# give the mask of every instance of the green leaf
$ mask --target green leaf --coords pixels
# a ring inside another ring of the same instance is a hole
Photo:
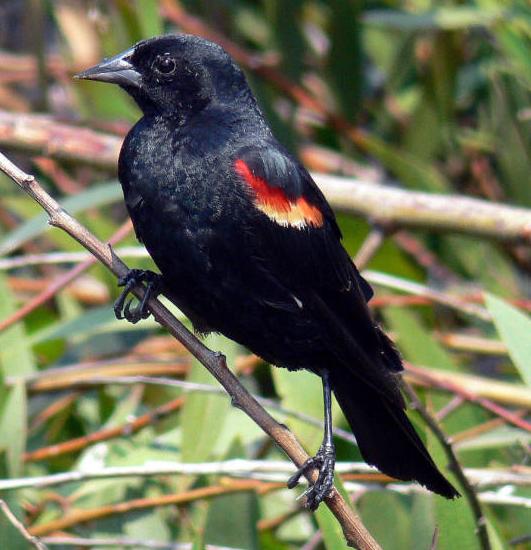
[[[79,340],[94,335],[134,331],[142,331],[151,330],[160,326],[152,318],[144,320],[141,324],[133,325],[123,321],[117,320],[110,305],[107,305],[89,310],[85,313],[74,318],[51,324],[31,335],[29,339],[32,345],[51,340],[58,339],[75,339]]]
[[[439,530],[439,541],[438,550],[454,550],[458,548],[462,550],[476,550],[480,548],[476,532],[475,519],[465,497],[449,500],[437,495],[430,496],[434,501],[434,508],[436,525]],[[436,464],[443,465],[447,463],[447,456],[440,442],[430,430],[428,436],[428,449]],[[441,469],[445,476],[463,493],[454,475],[443,467]]]
[[[307,371],[302,370],[293,372],[280,368],[272,367],[272,373],[276,390],[281,398],[282,405],[287,408],[304,413],[318,419],[323,418],[323,402],[322,385],[319,377]],[[305,446],[310,454],[317,450],[322,440],[322,429],[296,419],[288,418],[286,423],[296,436]]]
[[[28,541],[24,539],[20,532],[13,525],[4,512],[0,510],[0,548],[12,550],[29,550]],[[16,515],[19,520],[23,522],[24,512],[21,503],[17,497],[8,494],[2,497],[6,502],[10,511]]]
[[[229,397],[222,394],[212,394],[190,393],[186,398],[181,415],[182,437],[182,456],[184,462],[200,462],[211,458],[218,438],[222,431],[227,416],[231,408]],[[241,349],[239,345],[218,334],[210,336],[206,341],[206,345],[225,354],[229,366],[234,365],[234,361]],[[209,384],[215,383],[212,376],[201,363],[194,359],[187,381]]]
[[[170,543],[172,539],[169,527],[164,517],[163,509],[156,509],[149,513],[142,513],[141,515],[131,514],[127,515],[128,519],[123,529],[126,536],[137,540],[154,540]]]
[[[485,293],[485,298],[487,307],[493,318],[497,330],[501,338],[507,346],[511,358],[524,382],[531,387],[531,319],[519,310],[501,299],[489,293]]]
[[[385,309],[384,316],[397,336],[397,343],[405,358],[415,364],[428,367],[435,367],[450,371],[458,371],[458,366],[454,359],[435,338],[426,325],[422,322],[421,317],[414,312],[406,308],[391,307]],[[478,409],[470,407],[462,407],[444,422],[446,430],[451,433],[467,429],[482,421],[484,413]],[[433,402],[436,407],[443,407],[450,398],[446,395],[434,395]],[[421,425],[425,424],[420,420]]]
[[[410,532],[410,550],[425,550],[431,547],[435,526],[434,503],[434,497],[430,494],[417,494],[413,496],[413,503],[411,511]]]
[[[419,13],[411,13],[394,10],[371,10],[364,17],[364,22],[368,24],[382,26],[403,31],[429,30],[440,29],[448,30],[465,29],[472,27],[485,26],[489,27],[510,18],[510,11],[502,9],[489,9],[463,6],[443,8],[434,11]]]
[[[34,359],[26,333],[23,324],[19,322],[0,333],[0,373],[4,376],[10,375],[12,376],[29,374],[35,371]],[[7,284],[4,276],[0,276],[0,319],[4,319],[16,311],[17,307],[13,296]]]
[[[487,530],[492,550],[508,550],[510,547],[508,543],[504,539],[500,527],[495,520],[494,516],[488,512],[485,515]]]
[[[397,343],[405,357],[412,362],[416,364],[440,368],[441,369],[455,371],[457,367],[450,354],[435,340],[421,321],[418,315],[414,312],[405,308],[390,307],[385,309],[384,316],[397,336]]]
[[[359,18],[360,11],[360,4],[355,2],[346,2],[342,0],[329,0],[330,8],[329,34],[331,42],[327,66],[329,73],[329,77],[344,114],[348,120],[354,121],[360,106],[360,101],[364,84],[363,57],[363,49],[361,45],[361,38]]]
[[[399,148],[389,145],[379,138],[374,135],[366,135],[364,138],[364,145],[368,152],[376,157],[382,164],[408,187],[414,189],[424,189],[436,192],[444,192],[449,190],[450,186],[445,177],[432,165],[426,162],[422,159]]]
[[[405,549],[411,549],[410,530],[410,514],[406,507],[406,499],[390,492],[382,491],[366,493],[360,500],[359,507],[363,521],[369,531],[384,549],[390,548]]]
[[[143,37],[148,38],[162,34],[163,34],[164,30],[163,22],[160,7],[160,2],[157,0],[134,0],[135,10],[139,15],[139,24],[141,28]]]
[[[247,550],[258,550],[259,546],[258,539],[257,524],[259,517],[259,504],[257,494],[253,491],[225,495],[213,499],[209,507],[204,533],[204,541],[208,544],[233,548],[243,548]],[[235,443],[225,459],[244,456],[244,450],[240,444]]]
[[[270,17],[275,34],[274,37],[276,49],[280,52],[283,52],[282,59],[282,68],[289,77],[296,80],[300,77],[304,67],[303,62],[307,49],[300,25],[296,24],[301,20],[301,12],[304,2],[301,0],[290,0],[290,2],[286,2],[282,0],[270,0],[268,3]]]
[[[438,550],[454,550],[458,548],[461,550],[477,550],[480,548],[476,533],[475,523],[471,512],[466,502],[463,498],[451,501],[435,495],[435,514],[437,527],[439,528],[439,541]]]
[[[23,469],[23,463],[22,458],[26,445],[27,428],[26,424],[27,414],[26,393],[24,383],[18,383],[10,387],[0,386],[0,449],[5,449],[7,458],[7,465],[10,476],[14,477],[21,476]]]
[[[62,201],[61,206],[71,214],[75,214],[81,211],[91,208],[95,208],[110,204],[119,200],[122,198],[122,191],[120,186],[117,182],[113,182],[92,187],[85,191],[74,196],[69,197]],[[0,243],[0,256],[8,254],[19,247],[24,243],[34,238],[42,233],[48,226],[48,217],[46,213],[41,213],[22,224],[5,236]]]
[[[511,447],[522,448],[531,444],[531,433],[525,431],[511,426],[504,426],[485,433],[477,435],[476,437],[455,443],[453,448],[460,450],[497,449],[496,448],[506,450]]]

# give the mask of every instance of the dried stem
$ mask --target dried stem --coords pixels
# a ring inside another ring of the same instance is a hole
[[[151,550],[194,550],[194,544],[181,542],[177,543],[165,543],[152,540],[125,538],[103,538],[101,537],[93,538],[71,537],[63,536],[56,536],[52,537],[44,537],[40,539],[50,546],[72,546],[76,548],[115,547],[121,550],[128,548],[137,549],[143,548]],[[204,550],[237,550],[230,547],[206,544]]]
[[[474,316],[484,321],[490,321],[491,317],[485,308],[477,305],[466,302],[459,296],[437,290],[422,284],[384,273],[370,270],[365,270],[362,275],[371,283],[375,285],[393,289],[417,296],[426,297],[432,301],[452,308],[465,314]]]
[[[363,270],[380,249],[384,242],[389,230],[383,226],[375,225],[367,237],[358,251],[354,260],[356,265],[359,270]]]
[[[287,461],[234,459],[224,461],[193,463],[180,463],[172,461],[151,461],[146,464],[138,466],[107,467],[96,470],[62,472],[48,475],[0,480],[0,491],[9,491],[27,488],[41,489],[60,486],[64,484],[106,479],[131,477],[148,478],[159,476],[191,476],[214,475],[257,480],[284,482],[293,472],[293,464]],[[464,472],[470,483],[479,488],[509,485],[523,487],[531,487],[531,472],[496,469],[465,468]],[[346,481],[364,481],[370,483],[392,483],[396,485],[417,487],[417,485],[400,483],[363,462],[337,462],[335,471]],[[418,486],[420,491],[426,490]]]
[[[146,384],[180,388],[185,392],[200,392],[225,395],[225,391],[217,386],[192,382],[184,380],[178,380],[161,377],[154,377],[152,372],[149,376],[140,375],[126,376],[113,375],[97,376],[90,372],[79,373],[73,378],[69,388],[85,387],[116,384],[133,386]],[[287,416],[318,427],[322,427],[322,421],[307,414],[284,407],[274,400],[251,394],[254,399],[265,408],[273,410]],[[357,444],[355,438],[350,432],[337,427],[333,427],[333,435],[353,444]],[[95,434],[111,432],[116,434],[109,437],[121,436],[125,427],[119,428],[117,427],[111,430],[104,430],[91,434],[90,438],[99,437]],[[63,443],[68,449],[71,442],[79,440],[90,444],[93,440],[87,442],[87,436]],[[21,380],[11,377],[6,380],[7,385],[13,385]],[[46,384],[46,390],[53,391],[53,384]],[[76,451],[79,449],[75,446],[66,452]],[[66,389],[63,379],[60,383],[61,388]],[[62,443],[49,447],[49,449],[63,445]],[[50,369],[55,372],[62,369]],[[153,420],[158,419],[155,414]],[[39,449],[38,452],[44,449]]]
[[[440,371],[432,372],[432,369],[428,369],[415,366],[405,362],[406,372],[406,381],[412,375],[417,382],[421,382],[431,387],[440,388],[462,397],[466,400],[476,404],[505,420],[505,422],[512,424],[528,432],[531,432],[531,423],[522,418],[518,415],[483,397],[478,396],[470,389],[470,385],[467,386],[465,380],[469,380],[471,384],[477,377],[470,375],[457,374],[457,378],[461,378],[462,384],[456,383],[452,377],[455,377],[456,373],[452,373],[452,376],[446,376],[444,371]],[[524,393],[529,399],[529,391],[525,387]],[[504,383],[501,382],[497,385],[503,387]]]
[[[274,440],[297,466],[301,466],[309,457],[295,437],[286,427],[280,424],[256,401],[227,367],[224,356],[209,349],[179,322],[158,299],[150,299],[148,303],[154,318],[161,324],[197,358],[221,384],[230,396],[233,404],[240,408]],[[119,278],[128,274],[128,268],[114,253],[111,247],[101,242],[82,225],[61,208],[59,204],[45,192],[32,175],[25,173],[7,159],[4,155],[0,154],[0,169],[45,209],[50,219],[49,223],[64,230],[95,256],[102,263]],[[380,547],[335,488],[324,501],[340,523],[348,545],[365,550],[374,550]],[[137,288],[134,292],[137,297],[142,298],[144,293],[143,289]],[[315,481],[317,474],[314,470],[309,476],[310,481]]]
[[[385,185],[371,183],[352,178],[313,173],[313,177],[333,207],[338,210],[367,217],[374,223],[402,227],[426,228],[432,230],[457,232],[499,240],[531,243],[531,210],[466,197],[409,191]],[[57,122],[53,118],[41,115],[17,114],[0,111],[0,146],[29,151],[56,158],[84,163],[115,172],[122,138]]]
[[[253,491],[263,494],[268,492],[285,488],[285,483],[268,483],[255,480],[231,480],[222,484],[194,489],[176,494],[162,495],[155,497],[143,498],[102,506],[97,508],[81,509],[72,510],[65,515],[57,519],[31,527],[30,532],[34,535],[40,536],[57,531],[61,531],[83,523],[96,520],[118,514],[122,514],[162,506],[185,504],[199,500],[229,494]]]

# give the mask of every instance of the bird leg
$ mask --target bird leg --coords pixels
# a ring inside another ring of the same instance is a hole
[[[124,288],[114,305],[114,311],[117,319],[125,319],[134,324],[141,320],[149,317],[150,312],[147,303],[151,297],[156,297],[161,291],[161,275],[148,270],[132,269],[123,277],[118,280],[118,286],[123,286]],[[144,295],[136,307],[131,308],[133,297],[126,303],[127,296],[130,294],[134,287],[142,285],[146,283]]]
[[[306,506],[312,511],[316,510],[319,505],[328,495],[333,487],[334,471],[336,456],[332,432],[332,412],[331,389],[328,371],[323,370],[321,375],[323,387],[324,405],[324,436],[323,441],[318,451],[315,456],[308,459],[289,479],[287,485],[290,489],[295,487],[298,483],[301,476],[305,474],[308,470],[315,467],[320,471],[317,479],[303,494],[306,498]]]

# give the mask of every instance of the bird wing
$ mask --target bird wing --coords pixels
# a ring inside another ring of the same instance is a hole
[[[372,288],[361,276],[341,244],[341,233],[332,210],[320,190],[304,167],[278,144],[268,144],[264,148],[248,147],[240,149],[233,162],[233,169],[249,196],[256,215],[253,219],[256,231],[263,240],[260,252],[279,269],[284,272],[287,279],[296,284],[300,282],[306,283],[309,275],[316,284],[344,291],[353,287],[364,296],[366,302],[370,300],[373,294]]]
[[[315,317],[337,360],[395,403],[404,406],[393,372],[402,370],[401,360],[393,345],[372,319],[367,304],[374,292],[360,274],[341,243],[341,233],[332,210],[321,192],[304,167],[276,143],[262,148],[249,147],[239,150],[233,162],[233,170],[248,195],[253,215],[245,228],[252,256],[273,276],[300,297],[309,314]]]

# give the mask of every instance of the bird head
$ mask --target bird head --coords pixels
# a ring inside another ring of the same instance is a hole
[[[157,37],[140,42],[131,48],[113,57],[105,59],[100,63],[76,75],[76,79],[86,79],[112,83],[119,85],[133,97],[145,114],[181,114],[185,111],[198,112],[212,102],[235,102],[248,95],[248,87],[244,75],[223,48],[216,44],[192,35],[181,34]]]

